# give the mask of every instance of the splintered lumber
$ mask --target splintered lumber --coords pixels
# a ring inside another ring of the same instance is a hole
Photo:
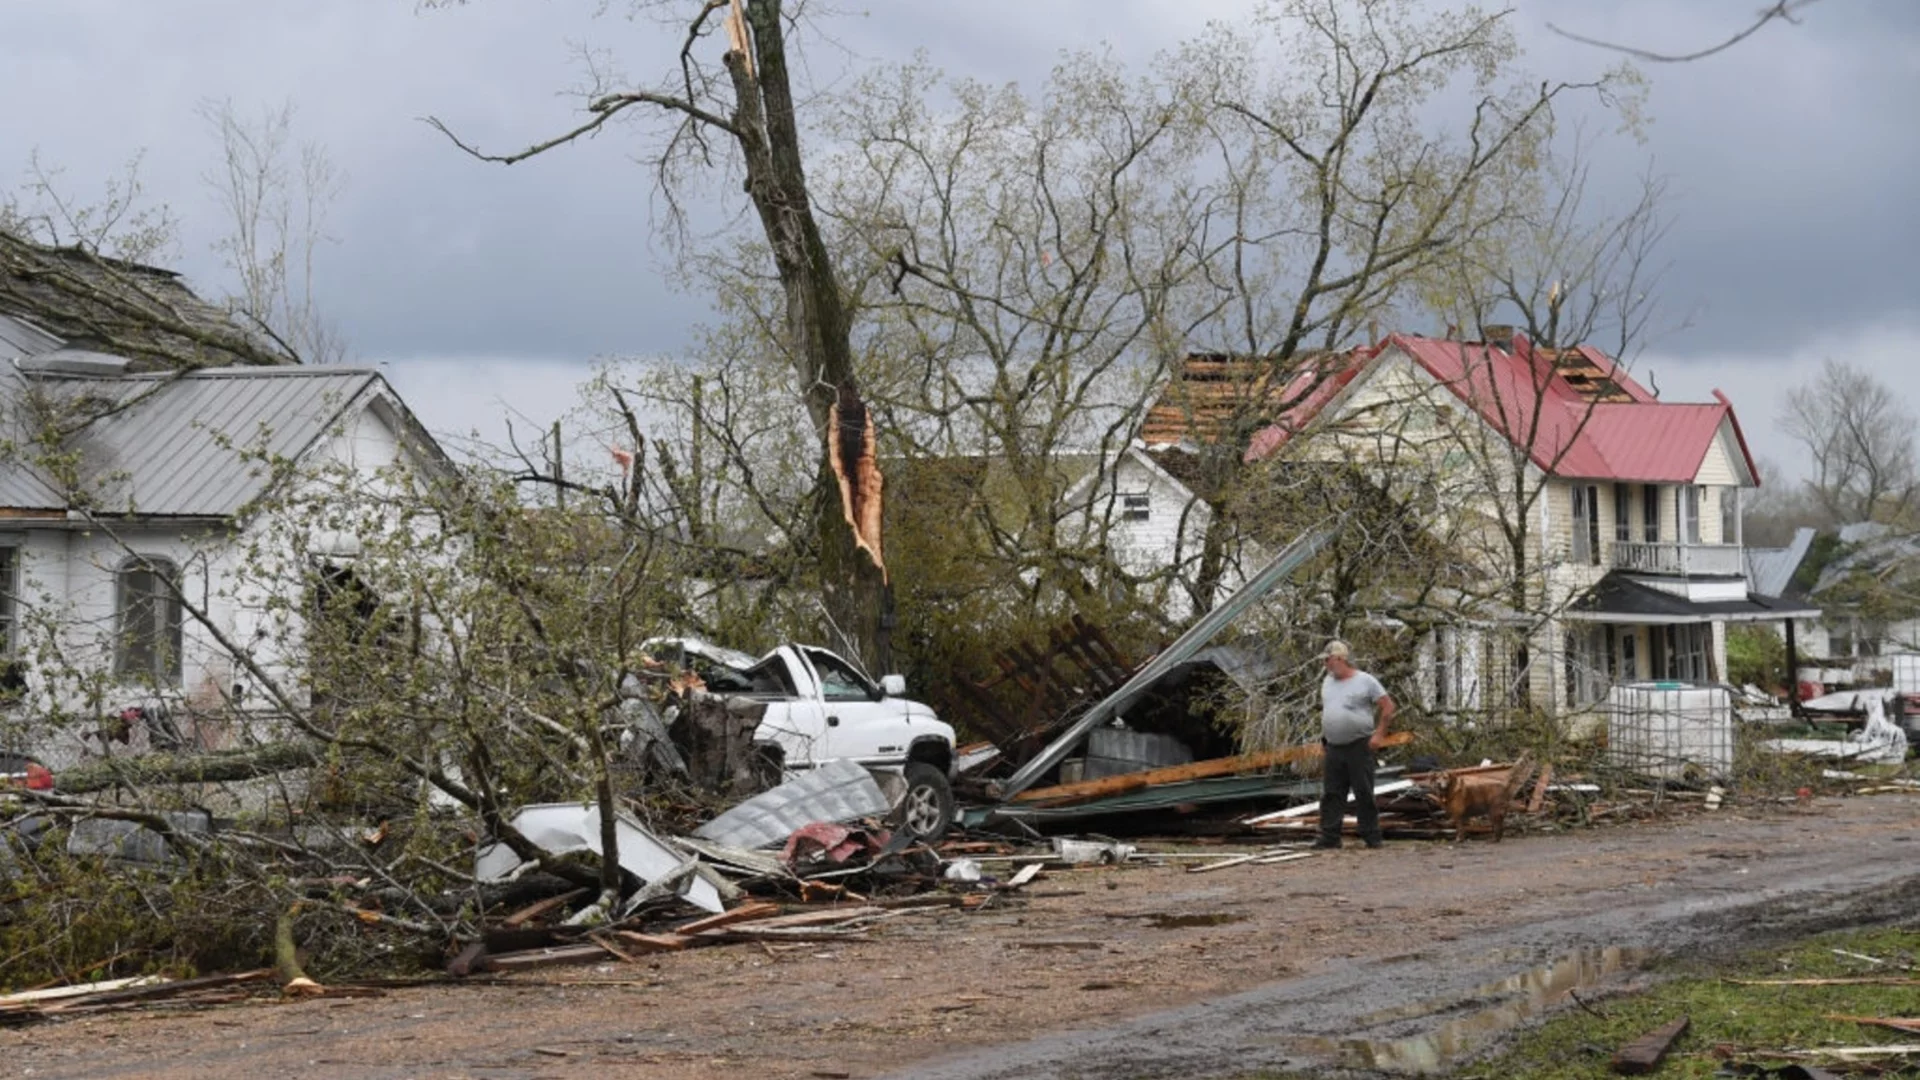
[[[1185,872],[1191,874],[1206,873],[1230,867],[1249,863],[1262,858],[1269,854],[1265,852],[1255,852],[1235,856],[1200,865],[1187,867]]]
[[[1526,806],[1526,813],[1537,814],[1543,809],[1547,792],[1553,773],[1553,765],[1549,762],[1542,765],[1541,771]]]
[[[1910,977],[1876,976],[1856,977],[1756,979],[1725,979],[1729,983],[1735,985],[1760,986],[1824,986],[1847,985],[1875,985],[1908,986],[1920,985],[1920,979]]]
[[[1878,1017],[1829,1014],[1827,1019],[1881,1027],[1908,1033],[1920,1033],[1920,1018],[1912,1017]]]
[[[703,933],[702,938],[710,937],[719,941],[818,942],[861,941],[870,940],[864,930],[837,930],[825,928],[766,928],[756,925],[737,925]]]
[[[617,930],[612,932],[614,938],[621,946],[642,951],[674,951],[685,949],[695,941],[691,938],[677,933],[661,934],[646,934],[624,930]]]
[[[108,983],[89,984],[91,988],[65,987],[58,989],[80,991],[54,1000],[16,995],[0,1001],[0,1016],[11,1017],[18,1015],[49,1015],[73,1011],[84,1011],[102,1006],[157,1000],[192,994],[204,990],[229,987],[245,983],[265,981],[273,977],[273,969],[268,968],[174,980],[114,980]]]
[[[453,958],[445,965],[448,974],[457,978],[465,977],[478,967],[482,966],[488,951],[485,941],[476,941],[468,944]]]
[[[1612,1058],[1611,1066],[1614,1072],[1629,1075],[1643,1075],[1655,1071],[1672,1045],[1687,1029],[1690,1022],[1688,1017],[1683,1016],[1646,1034],[1622,1047]]]
[[[887,908],[868,905],[864,906],[840,907],[809,911],[753,920],[752,929],[786,929],[808,927],[874,917],[886,914]]]
[[[148,975],[52,987],[20,992],[0,997],[0,1010],[25,1005],[36,1005],[61,999],[106,993],[139,986],[159,985],[169,981],[160,976]]]
[[[1034,879],[1040,872],[1043,864],[1035,862],[1025,865],[1012,876],[1004,886],[1004,890],[1011,891],[1019,889]]]
[[[689,935],[739,922],[762,919],[780,914],[779,904],[757,901],[741,905],[726,912],[701,918],[674,928],[676,933]]]
[[[1268,769],[1281,765],[1318,758],[1323,753],[1320,744],[1310,744],[1223,758],[1023,791],[1013,797],[1017,802],[1059,806],[1109,797],[1157,785],[1170,784]],[[1400,746],[1412,741],[1412,733],[1398,732],[1387,736],[1385,746]]]
[[[516,928],[553,912],[588,895],[591,890],[584,888],[578,888],[565,893],[535,902],[509,915],[500,922],[502,926],[508,928]]]
[[[1311,851],[1296,851],[1264,856],[1255,860],[1255,865],[1271,865],[1301,860],[1315,857],[1316,853]]]

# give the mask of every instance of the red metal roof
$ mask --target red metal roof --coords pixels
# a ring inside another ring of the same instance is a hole
[[[1525,446],[1536,466],[1560,477],[1652,483],[1685,483],[1694,478],[1724,419],[1731,422],[1749,473],[1758,478],[1730,403],[1719,393],[1714,404],[1661,403],[1600,351],[1587,346],[1553,353],[1536,349],[1522,336],[1516,334],[1509,349],[1486,343],[1453,341],[1395,334],[1376,349],[1356,352],[1338,380],[1327,380],[1282,423],[1256,434],[1246,453],[1248,462],[1269,456],[1312,419],[1374,357],[1396,348],[1431,374],[1516,446]],[[1592,371],[1581,372],[1582,386],[1575,386],[1562,370],[1590,366],[1609,386],[1596,398]]]

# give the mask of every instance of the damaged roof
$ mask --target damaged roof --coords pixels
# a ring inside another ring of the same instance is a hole
[[[1247,435],[1266,426],[1287,423],[1290,417],[1313,412],[1352,376],[1345,352],[1315,352],[1300,354],[1284,362],[1265,357],[1242,357],[1216,353],[1193,354],[1183,359],[1159,398],[1144,417],[1138,438],[1150,448],[1187,444],[1241,443]]]
[[[293,364],[297,359],[261,335],[237,323],[228,307],[201,299],[172,271],[107,257],[82,247],[46,245],[0,230],[0,316],[8,316],[12,329],[0,328],[0,358],[39,355],[65,346],[126,358],[136,370],[165,370],[198,367]],[[33,333],[23,339],[18,329],[24,325]]]
[[[1534,464],[1552,476],[1650,483],[1685,483],[1693,481],[1714,441],[1727,428],[1739,449],[1739,463],[1756,485],[1760,479],[1730,402],[1716,390],[1713,403],[1663,403],[1599,350],[1587,346],[1557,350],[1534,347],[1522,333],[1502,342],[1469,342],[1393,334],[1378,347],[1344,354],[1345,368],[1324,385],[1337,385],[1334,391],[1317,390],[1290,418],[1256,434],[1245,456],[1250,462],[1272,455],[1294,434],[1313,421],[1337,392],[1389,349],[1407,356],[1516,446],[1524,445]]]

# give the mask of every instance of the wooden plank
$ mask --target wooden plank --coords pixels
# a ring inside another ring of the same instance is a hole
[[[1683,1016],[1646,1034],[1622,1047],[1612,1058],[1611,1066],[1614,1072],[1629,1075],[1643,1075],[1655,1071],[1672,1045],[1687,1029],[1690,1022],[1688,1017]]]
[[[1055,806],[1108,797],[1153,786],[1255,771],[1319,757],[1323,748],[1316,743],[1145,771],[1024,791],[1014,796],[1014,801]],[[1412,741],[1412,733],[1398,732],[1387,736],[1386,746],[1400,746]]]
[[[84,983],[65,985],[19,992],[0,997],[0,1008],[6,1008],[98,994],[140,986],[153,986],[172,981],[161,976],[143,975]]]
[[[1548,786],[1553,774],[1553,766],[1550,762],[1542,764],[1542,768],[1526,807],[1526,811],[1531,814],[1540,813],[1543,809]]]
[[[1734,985],[1761,986],[1812,986],[1867,985],[1908,986],[1920,985],[1920,979],[1905,977],[1864,976],[1859,977],[1815,978],[1747,979],[1729,979],[1723,980]]]
[[[1185,872],[1191,874],[1207,873],[1226,868],[1252,862],[1263,857],[1265,853],[1256,852],[1231,857],[1200,865],[1187,867]]]
[[[703,939],[710,936],[726,942],[741,941],[790,942],[823,942],[868,941],[872,939],[862,930],[839,931],[804,928],[762,928],[756,924],[730,927],[703,933]]]
[[[1035,862],[1023,866],[1004,886],[1005,890],[1010,891],[1019,889],[1034,879],[1042,869],[1042,863]]]
[[[1920,1032],[1920,1018],[1910,1017],[1881,1017],[1829,1014],[1827,1019],[1886,1028],[1911,1034]]]
[[[744,904],[725,912],[701,918],[674,928],[676,933],[691,934],[740,922],[766,918],[780,914],[781,907],[775,903],[755,901]]]
[[[585,963],[607,959],[610,955],[604,947],[594,943],[588,943],[552,948],[490,955],[484,958],[484,969],[490,971],[509,972],[555,966]]]
[[[273,977],[272,969],[255,969],[249,971],[159,982],[94,992],[36,1006],[9,1006],[3,1012],[28,1011],[48,1014],[109,1004],[155,1000],[194,992],[205,989],[226,987],[249,982],[265,981]]]
[[[1261,857],[1255,861],[1256,865],[1269,865],[1290,862],[1315,857],[1316,853],[1311,851],[1299,851]]]
[[[535,902],[509,915],[500,922],[502,926],[508,928],[517,928],[567,905],[588,895],[592,891],[586,888],[579,888],[569,892]]]
[[[878,916],[886,913],[888,909],[877,906],[868,905],[864,906],[841,906],[753,920],[753,929],[783,929],[815,926]],[[714,931],[702,931],[709,934]]]
[[[684,949],[694,943],[694,939],[680,934],[644,934],[633,931],[615,930],[611,934],[623,947],[648,952],[675,951]]]
[[[470,943],[448,962],[445,969],[449,975],[456,977],[465,977],[481,965],[488,953],[487,947],[484,941],[476,941]]]

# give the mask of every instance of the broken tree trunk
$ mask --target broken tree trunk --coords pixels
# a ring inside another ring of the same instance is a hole
[[[196,783],[240,781],[311,766],[318,760],[311,744],[281,741],[243,750],[190,754],[146,754],[135,757],[114,757],[101,759],[61,771],[58,780],[58,790],[67,794],[81,794],[122,786],[135,788],[159,783]]]

